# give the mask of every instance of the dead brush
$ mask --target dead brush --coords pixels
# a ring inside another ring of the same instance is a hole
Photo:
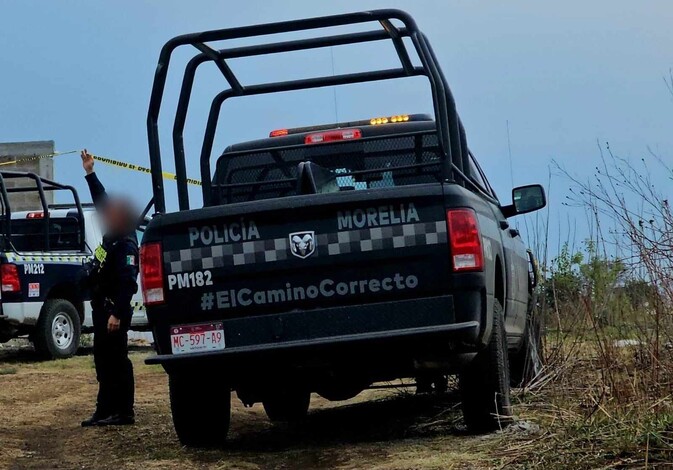
[[[535,439],[506,444],[500,455],[508,465],[537,466],[548,468],[621,468],[657,466],[673,462],[673,217],[667,196],[659,193],[644,160],[636,168],[630,161],[614,156],[608,146],[602,154],[602,165],[588,182],[582,181],[561,170],[572,183],[569,205],[584,207],[592,223],[594,235],[580,250],[571,250],[566,243],[560,255],[547,266],[538,307],[546,323],[546,367],[523,391],[527,399],[519,408],[522,419],[538,420],[544,431]],[[666,174],[668,180],[673,179],[673,171],[652,154],[658,166],[657,175]]]

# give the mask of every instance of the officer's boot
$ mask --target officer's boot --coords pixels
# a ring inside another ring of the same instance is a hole
[[[81,422],[81,427],[87,427],[98,426],[100,422],[110,417],[109,414],[98,412],[100,411],[96,410],[91,417]]]

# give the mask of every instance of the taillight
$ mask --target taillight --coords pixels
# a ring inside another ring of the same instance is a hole
[[[17,266],[14,264],[2,264],[0,267],[1,289],[2,292],[6,292],[17,293],[21,291],[19,276]]]
[[[144,244],[140,248],[140,257],[141,285],[143,294],[144,304],[149,305],[163,303],[164,299],[163,266],[162,245],[158,242]]]
[[[332,142],[338,141],[358,139],[362,137],[361,129],[343,129],[341,130],[336,130],[317,133],[310,134],[305,137],[305,144],[312,144]]]
[[[483,271],[483,254],[480,234],[476,214],[472,209],[453,209],[447,211],[447,219],[452,260],[453,271],[457,272],[472,271]]]

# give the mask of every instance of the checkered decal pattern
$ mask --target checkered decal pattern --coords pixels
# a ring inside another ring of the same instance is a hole
[[[317,247],[320,255],[335,255],[383,250],[435,244],[446,242],[447,229],[445,220],[436,222],[420,223],[370,228],[366,229],[317,235],[318,240]]]
[[[43,262],[62,263],[75,263],[80,264],[88,260],[91,257],[87,255],[79,255],[75,254],[71,255],[47,255],[40,253],[26,253],[18,254],[10,252],[4,253],[7,258],[8,262],[12,263],[31,262],[38,262],[45,263]]]
[[[275,239],[248,241],[234,244],[218,245],[207,247],[186,249],[170,251],[164,254],[164,261],[171,273],[187,272],[196,270],[217,268],[283,260],[287,259],[289,252],[289,241],[287,237]]]
[[[311,256],[329,256],[446,243],[447,239],[446,221],[437,221],[362,229],[323,234],[316,234],[316,252]],[[199,270],[280,261],[293,257],[290,252],[289,239],[285,237],[276,239],[247,241],[240,243],[169,251],[164,254],[164,261],[169,273],[189,272]]]

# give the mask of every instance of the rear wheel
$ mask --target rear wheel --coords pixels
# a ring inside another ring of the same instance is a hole
[[[309,408],[310,398],[310,392],[305,390],[297,389],[281,390],[262,401],[267,417],[273,422],[295,422],[300,421],[306,417]]]
[[[471,363],[460,373],[459,380],[464,420],[469,432],[487,432],[495,430],[511,422],[511,414],[508,355],[503,310],[497,299],[494,304],[493,315],[493,330],[487,347],[478,353]]]
[[[230,409],[231,405],[230,390],[228,386],[211,381],[206,382],[192,374],[183,374],[171,373],[169,377],[169,385],[171,409],[175,431],[181,443],[186,446],[193,447],[221,447],[225,443],[230,423]]]
[[[36,350],[41,356],[51,359],[67,358],[73,356],[79,347],[81,332],[80,318],[76,308],[72,303],[64,299],[48,299],[43,305],[33,338],[33,342]]]

